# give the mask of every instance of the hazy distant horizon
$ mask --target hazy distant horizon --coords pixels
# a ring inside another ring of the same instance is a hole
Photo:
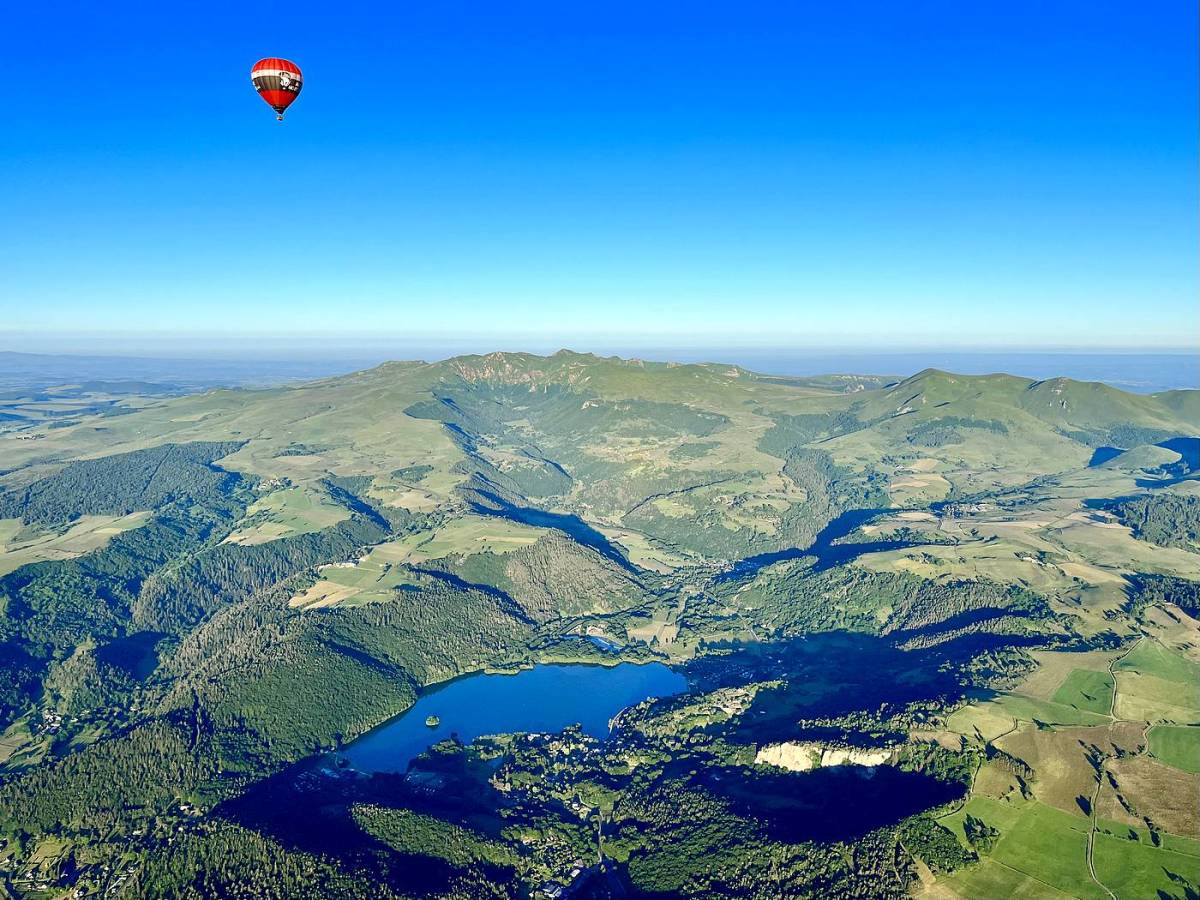
[[[319,349],[293,346],[291,354],[253,352],[245,345],[210,346],[174,347],[176,353],[105,352],[103,345],[88,353],[39,353],[0,342],[0,384],[52,384],[56,379],[111,378],[158,380],[191,385],[262,385],[345,374],[393,360],[434,362],[455,356],[496,352],[528,352],[546,356],[562,349],[583,353],[667,362],[735,364],[761,374],[799,376],[850,374],[904,377],[930,367],[966,375],[1001,373],[1036,379],[1059,377],[1101,382],[1135,393],[1200,388],[1200,354],[1190,348],[1147,350],[1140,348],[966,348],[746,346],[627,345],[591,342],[530,340],[518,342],[475,340],[378,343],[371,345],[328,344]]]
[[[286,330],[97,330],[0,328],[0,351],[53,355],[212,359],[344,357],[357,354],[368,357],[440,359],[456,355],[502,351],[547,354],[563,349],[607,355],[645,356],[649,353],[773,353],[782,350],[815,354],[1004,353],[1200,355],[1200,341],[1183,328],[1176,332],[1190,337],[1173,342],[1113,342],[1050,340],[1031,335],[1025,340],[911,340],[903,336],[873,337],[865,333],[843,337],[783,331],[716,335],[691,329],[684,322],[674,332],[583,331],[549,328],[542,330],[456,329],[404,332],[379,329],[364,332],[346,329]]]

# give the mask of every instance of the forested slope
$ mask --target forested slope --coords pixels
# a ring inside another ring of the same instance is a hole
[[[1200,645],[1194,618],[1200,565],[1195,528],[1197,419],[1188,391],[1146,398],[1078,382],[924,372],[903,380],[769,378],[724,365],[676,366],[562,352],[548,358],[516,353],[398,364],[282,390],[217,392],[145,403],[140,410],[0,436],[0,549],[15,561],[0,584],[0,826],[9,843],[0,863],[44,868],[46,879],[135,896],[205,896],[242,890],[257,896],[362,895],[501,896],[574,879],[582,896],[762,895],[905,896],[923,863],[938,876],[989,870],[989,828],[949,814],[968,793],[973,816],[999,820],[978,798],[998,794],[1076,817],[1059,799],[1052,766],[1062,728],[1187,727],[1191,701],[1166,698]],[[689,693],[629,712],[608,742],[577,734],[442,745],[418,766],[422,780],[310,773],[315,760],[407,708],[426,687],[466,673],[552,662],[652,661],[687,672]],[[888,757],[861,806],[878,814],[828,831],[796,824],[863,785],[843,773],[775,772],[762,759],[822,759],[852,747]],[[1191,838],[1144,790],[1179,791],[1182,777],[1145,748],[1111,770],[1121,798],[1171,840]],[[1168,656],[1133,655],[1125,672],[1116,657],[1151,644]],[[598,828],[606,865],[593,869]]]

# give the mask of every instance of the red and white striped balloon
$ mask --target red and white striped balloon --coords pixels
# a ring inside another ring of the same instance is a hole
[[[280,58],[264,58],[255,63],[251,71],[251,79],[254,87],[264,101],[276,111],[278,120],[282,121],[286,110],[297,97],[302,89],[303,77],[299,67],[291,61]]]

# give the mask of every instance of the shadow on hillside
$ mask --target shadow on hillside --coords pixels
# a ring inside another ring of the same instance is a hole
[[[578,543],[594,550],[631,573],[636,571],[620,551],[602,534],[576,515],[549,512],[533,507],[516,505],[495,494],[475,488],[474,493],[478,499],[470,501],[471,510],[477,514],[502,518],[522,524],[544,528],[556,529],[565,533]]]
[[[953,782],[945,782],[925,774],[904,771],[888,766],[869,767],[845,765],[804,772],[763,772],[741,768],[706,770],[703,781],[706,789],[728,802],[730,809],[738,815],[759,822],[770,839],[788,843],[853,840],[929,808],[946,803],[965,795],[966,786]]]
[[[711,645],[711,652],[684,665],[684,672],[697,690],[705,691],[751,683],[779,682],[759,690],[748,709],[728,722],[710,726],[709,730],[736,744],[755,744],[835,736],[838,729],[826,727],[821,721],[859,714],[869,717],[864,723],[843,733],[842,741],[859,745],[876,744],[887,735],[869,728],[869,719],[881,718],[909,707],[927,706],[931,713],[965,696],[971,684],[959,664],[984,651],[1013,646],[1045,644],[1041,636],[975,633],[925,649],[902,650],[890,639],[862,633],[840,631],[814,634],[774,643]],[[991,692],[970,691],[975,698]]]
[[[882,707],[900,707],[920,701],[948,701],[962,695],[963,687],[955,676],[941,669],[940,653],[900,650],[884,638],[852,632],[828,632],[770,644],[729,645],[713,648],[718,652],[695,660],[686,666],[687,676],[703,690],[756,682],[779,681],[778,685],[760,689],[749,709],[722,728],[727,739],[736,743],[762,743],[799,737],[799,720],[839,717],[856,712],[876,712]]]
[[[447,787],[435,795],[417,788],[401,774],[377,773],[370,776],[326,765],[324,761],[307,760],[250,788],[247,792],[216,807],[214,814],[273,839],[289,849],[337,860],[345,871],[391,886],[410,896],[440,895],[450,890],[464,871],[438,854],[441,847],[431,846],[428,853],[411,846],[393,846],[364,829],[351,812],[356,804],[367,804],[379,811],[406,809],[462,826],[470,819],[470,828],[496,838],[499,832],[498,821],[492,829],[480,824],[500,805],[500,797],[490,786],[467,772],[442,771]],[[505,867],[481,863],[477,867],[493,880],[506,881],[513,876]]]

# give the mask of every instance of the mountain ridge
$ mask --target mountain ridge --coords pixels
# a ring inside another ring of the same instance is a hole
[[[575,862],[594,848],[593,810],[601,806],[611,867],[642,896],[742,895],[765,879],[761,850],[786,860],[797,895],[823,893],[821,858],[840,859],[848,896],[882,896],[907,897],[915,858],[971,873],[989,865],[939,804],[958,796],[990,823],[993,784],[1038,813],[1087,829],[1075,798],[1080,746],[1112,747],[1110,728],[1143,736],[1164,723],[1200,718],[1175,687],[1200,669],[1199,589],[1200,423],[1193,391],[1141,396],[1086,382],[924,370],[905,378],[768,376],[717,363],[680,365],[561,351],[549,356],[501,353],[401,362],[285,387],[212,391],[171,398],[116,396],[100,411],[81,410],[0,426],[0,753],[0,830],[72,845],[87,876],[133,865],[128,896],[187,894],[181,883],[224,885],[231,852],[257,872],[281,859],[300,870],[402,891],[417,858],[466,888],[438,895],[473,900],[484,883],[505,899],[582,877]],[[450,678],[554,663],[666,663],[686,675],[686,694],[641,702],[619,715],[607,741],[574,732],[462,742],[421,724],[432,744],[406,777],[347,776],[342,748]],[[800,776],[761,765],[758,749],[785,744],[891,749],[878,778],[844,781],[834,766]],[[1118,765],[1161,766],[1145,752],[1125,746],[1106,783],[1175,839],[1186,839],[1190,822]],[[484,828],[501,872],[464,853],[447,860],[437,839],[453,822],[457,841],[474,841]],[[711,821],[736,875],[680,830]],[[807,819],[841,820],[851,805],[874,811],[841,830],[799,828]],[[1155,784],[1179,795],[1184,775],[1158,769]],[[1117,664],[1143,644],[1152,649],[1128,677]],[[24,867],[40,865],[22,839],[11,845]],[[866,790],[862,804],[840,803],[847,790]],[[681,818],[681,801],[705,812]]]

